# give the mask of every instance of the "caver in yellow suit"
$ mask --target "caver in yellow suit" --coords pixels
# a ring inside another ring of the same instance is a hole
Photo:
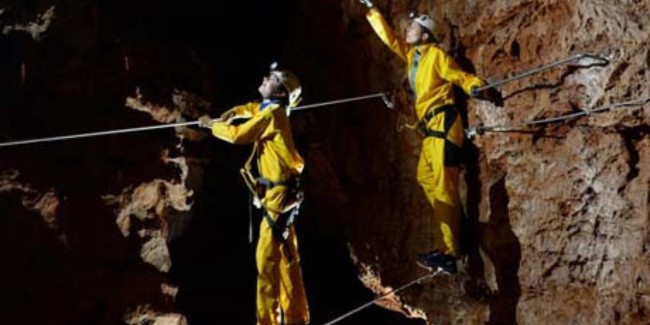
[[[254,156],[257,160],[259,174],[258,185],[265,187],[260,201],[266,213],[260,227],[260,231],[256,254],[256,263],[258,271],[257,290],[257,325],[279,325],[279,306],[282,310],[285,324],[308,324],[309,314],[305,290],[303,286],[295,228],[285,217],[292,212],[295,201],[290,184],[302,171],[305,163],[294,146],[287,109],[283,102],[266,99],[261,103],[251,103],[234,108],[225,114],[229,117],[250,117],[247,121],[236,126],[225,121],[212,123],[211,128],[213,135],[228,142],[236,144],[254,144]]]
[[[435,250],[443,254],[454,257],[457,255],[461,208],[458,189],[459,175],[460,151],[464,138],[462,121],[454,105],[453,85],[459,86],[469,95],[474,89],[484,85],[482,80],[459,69],[451,57],[433,43],[409,44],[398,38],[377,9],[371,8],[367,14],[367,18],[376,33],[386,45],[403,60],[407,63],[407,71],[412,92],[414,96],[416,113],[421,129],[425,135],[422,146],[417,173],[417,178],[434,210],[434,224]],[[433,21],[427,16],[414,17],[414,21],[420,23],[432,34]]]

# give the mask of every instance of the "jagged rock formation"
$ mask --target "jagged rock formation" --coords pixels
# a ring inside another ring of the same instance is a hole
[[[469,146],[465,176],[465,194],[467,271],[471,279],[442,278],[406,293],[391,306],[412,316],[425,318],[431,323],[591,323],[648,323],[649,223],[650,151],[650,107],[648,103],[521,132],[495,132],[476,137]],[[477,1],[467,2],[419,1],[416,8],[434,16],[439,23],[441,41],[465,68],[493,81],[582,52],[592,52],[608,58],[606,65],[584,60],[499,87],[506,103],[501,107],[474,100],[468,106],[469,125],[519,125],[528,120],[556,116],[650,95],[648,68],[650,30],[647,23],[648,0],[615,4],[601,1]],[[430,246],[429,211],[414,180],[418,139],[394,131],[394,117],[386,118],[383,113],[374,113],[356,129],[341,127],[343,143],[328,158],[346,155],[337,180],[348,184],[329,183],[318,195],[331,191],[348,194],[342,202],[349,214],[350,247],[360,267],[361,277],[378,292],[416,277],[419,271],[413,265],[413,256]],[[399,88],[404,79],[404,67],[366,27],[357,2],[345,1],[343,16],[357,53],[357,71],[369,71],[360,83],[370,85],[362,88],[382,89],[388,81]],[[377,1],[378,6],[396,26],[405,26],[401,22],[413,3]],[[319,171],[333,177],[329,170]]]
[[[39,41],[46,32],[55,17],[55,6],[51,6],[41,14],[36,14],[36,16],[32,18],[24,19],[24,17],[16,17],[16,15],[12,15],[12,8],[0,8],[0,26],[4,35],[14,32],[24,32],[29,34],[34,41]]]

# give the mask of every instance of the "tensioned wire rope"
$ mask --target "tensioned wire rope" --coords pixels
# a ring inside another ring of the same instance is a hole
[[[438,270],[431,272],[417,278],[399,287],[381,295],[373,300],[366,303],[342,315],[323,324],[324,325],[331,325],[339,322],[353,315],[374,304],[385,298],[390,295],[395,294],[423,281],[434,277],[439,274],[445,272]]]
[[[157,130],[175,127],[198,125],[200,121],[190,121],[186,122],[181,122],[139,127],[102,131],[68,135],[47,137],[25,140],[12,141],[0,143],[0,147],[6,147],[42,143],[94,137],[148,131]],[[385,92],[380,92],[372,94],[329,101],[299,106],[291,109],[293,111],[297,111],[320,107],[335,105],[378,98],[384,98],[386,106],[390,106]],[[222,119],[214,119],[212,121],[219,121]]]
[[[615,102],[592,109],[584,109],[580,111],[559,116],[541,119],[527,121],[522,123],[516,124],[488,125],[490,126],[476,125],[466,130],[469,137],[486,132],[504,132],[520,130],[528,127],[532,127],[554,123],[567,121],[567,120],[585,116],[589,116],[594,113],[600,113],[624,108],[627,109],[638,106],[650,101],[650,96],[647,96],[623,101]]]

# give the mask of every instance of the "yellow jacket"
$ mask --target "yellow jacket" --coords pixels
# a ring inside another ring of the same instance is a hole
[[[415,89],[411,89],[415,92],[415,108],[418,119],[422,119],[429,110],[444,105],[454,103],[452,84],[459,86],[469,95],[473,86],[479,87],[485,85],[482,80],[459,69],[453,59],[445,52],[433,44],[427,44],[416,46],[408,45],[397,36],[381,14],[376,8],[371,8],[366,16],[374,30],[384,43],[403,60],[407,62],[409,70],[412,65],[416,49],[420,52],[421,57],[415,80]]]
[[[235,107],[231,110],[236,112],[237,116],[252,117],[247,121],[237,126],[224,122],[215,122],[212,126],[213,135],[225,141],[235,144],[249,144],[256,143],[258,169],[261,176],[273,182],[280,182],[288,180],[291,175],[297,175],[301,173],[304,167],[304,161],[297,151],[293,141],[289,120],[284,106],[277,104],[270,104],[261,110],[261,103],[254,102]]]

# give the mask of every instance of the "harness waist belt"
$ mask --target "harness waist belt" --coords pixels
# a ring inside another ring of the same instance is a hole
[[[285,186],[290,187],[296,184],[297,182],[297,176],[293,175],[290,178],[284,181],[275,182],[271,181],[268,179],[260,176],[256,178],[257,184],[258,184],[265,187],[269,189],[279,186]]]
[[[428,111],[425,115],[421,121],[420,119],[419,126],[420,130],[424,133],[425,137],[434,137],[444,139],[447,137],[448,130],[442,131],[429,129],[427,125],[432,118],[437,115],[443,113],[454,113],[454,105],[448,104],[447,105],[443,105],[436,108]]]

